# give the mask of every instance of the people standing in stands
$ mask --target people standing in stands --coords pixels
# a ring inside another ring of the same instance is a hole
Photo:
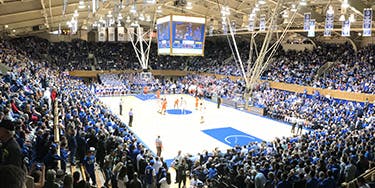
[[[217,108],[219,109],[221,105],[222,101],[222,99],[220,95],[218,95],[217,100]]]
[[[22,156],[21,149],[14,137],[15,133],[15,123],[7,119],[3,119],[0,123],[0,140],[2,145],[0,149],[1,153],[0,158],[0,165],[14,165],[22,169],[23,169],[23,161]]]
[[[122,105],[123,102],[122,99],[120,99],[119,108],[119,113],[121,117],[122,115],[123,107],[123,103]]]
[[[153,167],[153,161],[152,161],[150,162],[149,162],[145,169],[145,187],[148,188],[153,188],[156,183],[156,172],[154,168]]]
[[[185,159],[183,158],[178,164],[176,168],[176,174],[177,178],[176,176],[178,183],[178,187],[181,188],[181,184],[184,186],[182,187],[186,187],[186,172],[188,168],[188,166]]]
[[[160,157],[162,152],[163,146],[162,141],[160,137],[160,134],[155,141],[156,148],[157,152],[157,156]]]
[[[130,184],[129,184],[131,188],[142,188],[143,186],[142,182],[141,181],[138,177],[138,174],[135,172],[134,171],[133,178],[130,182]]]
[[[134,109],[130,108],[129,113],[129,119],[128,126],[131,127],[132,127],[133,119],[134,113],[133,115],[133,110]]]
[[[92,185],[96,185],[95,167],[95,148],[91,147],[89,150],[88,154],[85,156],[84,161],[84,166],[86,171],[87,177],[86,176],[86,181],[92,180]]]
[[[302,134],[302,130],[304,122],[298,122],[298,128],[296,134],[302,135],[300,134]]]
[[[25,188],[26,186],[26,174],[24,170],[16,166],[12,165],[0,165],[0,176],[1,188]]]
[[[294,135],[296,126],[296,124],[298,123],[294,122],[293,121],[291,131],[292,135]]]

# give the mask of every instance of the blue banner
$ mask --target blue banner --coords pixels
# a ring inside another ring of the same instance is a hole
[[[346,20],[342,22],[342,36],[350,36],[350,21],[348,20]]]
[[[304,31],[309,31],[310,29],[310,25],[311,13],[304,13]]]
[[[327,10],[325,24],[324,36],[331,36],[331,31],[333,30],[334,26],[334,13],[332,12],[328,12]]]
[[[261,31],[265,31],[266,29],[266,22],[265,15],[261,15],[260,18],[259,30]]]
[[[372,16],[373,12],[371,8],[366,8],[368,9],[364,9],[364,11],[363,16],[364,14],[363,23],[363,36],[371,36],[372,22]]]
[[[315,19],[311,19],[310,22],[309,30],[308,33],[308,37],[315,37]]]

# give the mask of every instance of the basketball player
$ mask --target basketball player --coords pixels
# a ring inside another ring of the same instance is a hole
[[[165,115],[166,110],[167,106],[167,102],[166,98],[164,98],[162,103],[162,107],[161,114],[164,115]]]
[[[174,109],[178,109],[179,107],[179,99],[177,97],[176,100],[174,102]]]
[[[204,117],[204,112],[205,108],[203,103],[203,99],[201,99],[199,104],[200,108],[199,111],[200,109],[201,116],[200,120],[200,124],[203,124],[205,122]]]
[[[187,103],[186,105],[186,100],[183,99],[183,97],[181,97],[180,102],[180,106],[182,114],[186,113],[185,112],[185,110]]]
[[[195,106],[196,110],[198,110],[199,100],[198,96],[196,96],[195,99]]]

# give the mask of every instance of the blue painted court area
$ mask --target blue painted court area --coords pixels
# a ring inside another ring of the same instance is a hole
[[[134,96],[143,101],[157,99],[157,97],[153,94],[138,94]]]
[[[176,115],[187,115],[192,113],[192,111],[190,110],[173,109],[169,109],[165,111],[169,114]]]
[[[242,146],[247,144],[250,142],[261,142],[262,140],[258,138],[230,127],[226,127],[222,128],[219,128],[203,130],[201,131],[208,135],[220,141],[221,142],[233,147],[234,146],[238,145]]]

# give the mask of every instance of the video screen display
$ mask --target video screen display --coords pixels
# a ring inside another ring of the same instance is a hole
[[[157,37],[158,43],[158,54],[161,55],[169,55],[171,46],[170,45],[170,35],[171,37],[170,30],[170,16],[166,16],[168,17],[159,18],[157,21],[157,33],[158,39]]]
[[[157,19],[158,45],[158,55],[166,55],[166,54],[170,55],[191,56],[203,56],[204,52],[205,28],[205,18],[193,17],[182,16],[173,15]]]
[[[205,36],[205,19],[203,18],[187,17],[183,18],[183,16],[172,16],[172,55],[203,55],[204,44]]]

